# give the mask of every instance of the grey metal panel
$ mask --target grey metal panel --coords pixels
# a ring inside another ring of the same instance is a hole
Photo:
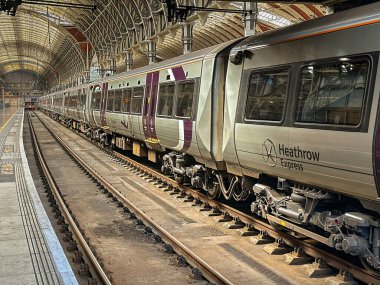
[[[168,118],[158,117],[156,119],[156,130],[159,140],[161,146],[172,150],[181,151],[185,144],[184,136],[183,134],[184,130],[180,126],[184,122],[181,120]],[[192,138],[189,149],[186,152],[187,154],[199,157],[200,155],[198,146],[195,135],[196,133],[196,126],[195,122],[192,126]]]
[[[353,54],[359,54],[367,52],[378,51],[380,48],[380,38],[373,35],[379,34],[380,27],[380,23],[362,27],[360,27],[353,29],[341,31],[338,33],[334,33],[323,35],[318,37],[308,38],[302,41],[302,51],[300,61],[308,61],[320,58],[338,57]]]
[[[212,112],[216,112],[212,108],[212,90],[214,74],[214,58],[209,58],[211,59],[204,60],[202,68],[202,74],[200,84],[200,88],[197,109],[197,114],[196,121],[198,126],[196,134],[196,137],[199,148],[200,153],[203,158],[207,160],[212,160],[211,153],[211,120]]]
[[[301,43],[297,41],[275,45],[269,46],[258,49],[254,51],[252,57],[244,60],[244,69],[248,69],[261,68],[269,66],[284,65],[291,63],[300,61],[301,53]]]
[[[144,132],[143,134],[142,127],[142,119],[141,115],[137,115],[131,114],[129,117],[130,121],[131,129],[132,134],[134,138],[144,141],[145,139]]]
[[[267,164],[263,155],[264,142],[269,150],[272,142],[275,143],[280,142],[288,146],[289,128],[278,126],[253,125],[249,124],[240,124],[235,125],[235,143],[239,162],[242,167],[255,169],[260,172],[263,172],[268,169]],[[269,163],[272,163],[270,159]],[[269,170],[273,172],[271,168]]]
[[[225,94],[224,114],[223,137],[223,156],[228,168],[231,165],[239,165],[239,163],[235,147],[235,120],[238,101],[238,96],[240,88],[242,71],[243,65],[235,65],[228,62],[227,77],[225,89],[226,95]],[[233,172],[238,175],[242,175],[241,169],[235,166]]]
[[[223,113],[225,97],[225,80],[228,57],[224,53],[216,57],[207,57],[203,63],[200,94],[199,96],[197,120],[197,139],[202,157],[206,160],[206,166],[216,169],[223,166],[219,163],[219,167],[215,164],[223,161],[223,152],[222,148],[223,140]]]
[[[89,120],[92,122],[93,122],[94,126],[101,127],[100,112],[99,110],[92,110],[92,119]]]
[[[118,123],[116,122],[121,119],[118,117],[121,117],[119,113],[114,113],[107,111],[106,110],[105,116],[107,124],[110,130],[115,131],[117,128]]]
[[[301,39],[309,35],[314,34],[318,35],[326,32],[326,30],[338,30],[344,27],[349,26],[359,25],[365,22],[378,21],[380,18],[380,3],[374,3],[372,4],[366,5],[354,9],[315,19],[298,24],[279,29],[248,38],[237,45],[236,44],[235,50],[239,50],[246,47],[253,49],[264,47],[276,43],[298,39]]]

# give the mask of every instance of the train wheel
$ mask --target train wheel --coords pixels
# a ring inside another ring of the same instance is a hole
[[[370,272],[378,277],[380,277],[380,267],[377,267],[372,264],[369,263],[367,259],[368,258],[360,257],[360,260],[366,270],[370,271]]]
[[[221,190],[219,186],[219,184],[214,183],[213,187],[207,190],[207,196],[211,199],[216,200],[220,198],[221,194]]]

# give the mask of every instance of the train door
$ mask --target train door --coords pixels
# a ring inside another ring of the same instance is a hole
[[[100,111],[101,96],[102,90],[100,86],[101,85],[93,85],[95,86],[91,86],[90,90],[88,106],[88,115],[89,123],[93,125],[98,125],[98,119]]]
[[[108,98],[108,83],[106,82],[107,83],[102,83],[101,99],[100,110],[100,125],[102,126],[106,126],[106,119],[105,115],[106,111],[106,106]]]
[[[129,122],[130,130],[133,136],[137,138],[142,140],[145,138],[144,135],[141,130],[142,120],[142,118],[141,118],[144,94],[144,87],[142,86],[137,86],[132,88],[132,103],[130,111],[130,117],[129,115],[130,120]]]
[[[254,61],[252,63],[247,60],[244,64],[244,69],[242,75],[242,83],[240,87],[240,101],[237,110],[235,128],[235,141],[237,160],[241,167],[243,174],[248,176],[257,177],[261,171],[269,173],[274,173],[281,177],[286,177],[288,169],[280,156],[288,145],[289,139],[289,127],[284,126],[286,104],[289,92],[291,69],[289,65],[277,66],[279,65],[261,67],[256,65]]]
[[[81,105],[80,112],[80,117],[84,124],[86,121],[86,104],[87,106],[86,99],[86,89],[84,88],[79,91],[81,95],[80,98],[80,107]]]
[[[66,114],[66,112],[68,101],[67,92],[65,92],[61,94],[61,111],[60,109],[61,114]]]
[[[147,74],[146,81],[146,87],[144,95],[144,100],[142,117],[143,123],[143,129],[145,138],[152,142],[157,140],[157,137],[155,125],[155,113],[157,101],[157,96],[159,77],[159,71]]]

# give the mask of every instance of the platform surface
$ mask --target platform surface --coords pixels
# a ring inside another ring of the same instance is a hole
[[[22,127],[24,119],[22,108],[8,108],[0,111],[0,284],[78,284],[61,247],[39,198],[32,179],[25,154],[22,137]]]

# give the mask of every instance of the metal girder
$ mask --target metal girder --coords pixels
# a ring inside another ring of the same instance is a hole
[[[6,15],[0,15],[2,22],[2,28],[0,32],[0,46],[4,47],[0,53],[0,74],[1,72],[2,55],[12,58],[12,54],[20,54],[29,53],[37,58],[50,63],[55,69],[59,70],[62,81],[68,80],[87,71],[92,56],[96,54],[102,67],[108,66],[111,61],[116,62],[118,71],[125,69],[125,60],[126,54],[133,57],[133,67],[137,67],[148,63],[147,42],[155,42],[157,56],[160,60],[173,57],[183,53],[182,41],[182,25],[168,23],[165,7],[160,0],[76,0],[74,3],[94,5],[98,6],[96,12],[60,7],[46,7],[34,5],[21,5],[17,11],[18,15],[11,20],[6,19]],[[228,13],[200,12],[193,12],[188,18],[189,24],[193,25],[192,51],[230,40],[244,35],[244,28],[241,16]],[[292,23],[324,15],[324,8],[313,6],[309,4],[299,5],[292,1],[291,5],[275,4],[280,1],[266,1],[266,4],[259,4],[256,31],[266,30],[278,27],[284,24]],[[192,5],[202,7],[208,7],[242,9],[242,2],[212,2],[208,0],[175,0],[176,5]],[[41,78],[47,81],[53,81],[51,72],[39,70]],[[68,32],[67,27],[76,27],[80,36],[73,35]],[[265,14],[275,15],[276,19],[285,19],[282,23]],[[17,70],[17,64],[12,62],[11,67]],[[90,46],[88,53],[84,48]],[[82,35],[85,40],[78,40]],[[5,29],[3,20],[5,19]]]

